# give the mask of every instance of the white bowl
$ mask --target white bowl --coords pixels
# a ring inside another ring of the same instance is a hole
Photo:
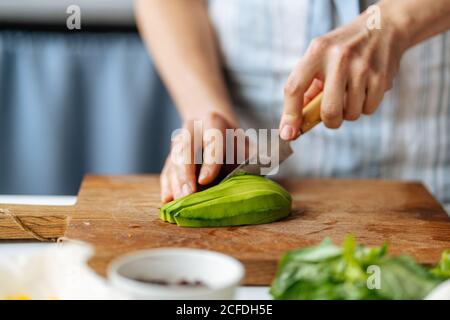
[[[184,299],[233,299],[235,292],[245,273],[243,265],[234,258],[220,253],[204,250],[194,249],[169,248],[165,249],[154,249],[133,253],[120,257],[112,262],[108,269],[108,278],[112,286],[134,299]],[[156,281],[162,280],[171,283],[177,283],[184,280],[190,282],[201,281],[205,286],[198,287],[174,285],[162,285],[144,282],[136,279]]]
[[[450,280],[448,280],[442,283],[430,292],[425,299],[426,300],[450,300]]]

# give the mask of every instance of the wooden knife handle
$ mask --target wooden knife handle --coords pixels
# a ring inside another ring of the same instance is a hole
[[[307,132],[321,122],[321,117],[320,112],[321,114],[321,108],[320,108],[322,100],[323,94],[323,92],[322,92],[314,98],[308,105],[304,107],[303,112],[303,123],[301,127],[301,133],[303,134]]]

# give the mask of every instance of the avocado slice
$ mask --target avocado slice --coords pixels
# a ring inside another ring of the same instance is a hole
[[[276,221],[286,217],[290,214],[292,203],[292,199],[290,194],[285,189],[275,182],[266,178],[259,176],[247,174],[242,174],[230,178],[223,182],[206,190],[186,196],[171,202],[163,206],[160,210],[160,218],[164,221],[177,224],[182,227],[217,227],[260,224],[268,223]]]

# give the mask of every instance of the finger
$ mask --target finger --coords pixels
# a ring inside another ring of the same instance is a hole
[[[295,139],[300,131],[302,120],[302,111],[304,98],[304,94],[314,80],[315,70],[310,64],[306,63],[308,59],[304,57],[298,64],[290,75],[286,83],[284,90],[284,106],[283,113],[280,124],[280,135],[283,140],[291,140]]]
[[[161,200],[164,204],[173,200],[173,195],[171,190],[170,181],[167,175],[167,171],[168,170],[164,169],[160,176],[161,194]]]
[[[311,85],[305,93],[304,96],[304,100],[303,105],[305,106],[314,99],[317,95],[323,91],[323,83],[322,81],[318,79],[314,79],[314,80]]]
[[[207,121],[205,126],[205,130],[203,134],[203,163],[200,170],[198,182],[202,185],[206,185],[212,182],[219,174],[224,161],[225,143],[225,135],[226,125],[222,119],[222,118],[213,115],[212,118]]]
[[[222,165],[223,164],[208,164],[204,163],[201,167],[199,176],[198,180],[199,184],[203,185],[207,185],[214,181],[217,176],[219,175]],[[213,152],[208,149],[206,152]]]
[[[170,185],[173,195],[173,199],[177,199],[181,197],[181,185],[176,173],[175,170],[171,170],[168,174],[170,183]]]
[[[360,116],[362,112],[366,96],[366,77],[362,75],[355,75],[349,78],[347,87],[346,104],[344,110],[344,119],[348,121],[353,121],[357,120]]]
[[[170,185],[173,196],[176,199],[193,193],[196,189],[196,180],[195,173],[196,165],[194,159],[194,130],[193,123],[187,123],[184,127],[185,130],[175,139],[174,138],[171,152],[170,163],[168,167],[168,176],[170,181]]]
[[[343,119],[343,114],[344,100],[347,78],[342,66],[337,65],[330,68],[326,78],[323,90],[324,94],[321,106],[321,118],[326,127],[333,129],[339,128],[341,126]]]
[[[186,196],[196,191],[196,165],[194,161],[193,149],[191,146],[191,154],[190,159],[183,163],[172,163],[171,170],[171,184],[172,192],[174,192],[174,196],[176,199],[181,197]],[[186,146],[187,149],[190,146]]]
[[[382,100],[384,95],[384,86],[381,80],[376,76],[372,76],[374,77],[369,78],[368,83],[365,104],[364,102],[363,113],[366,115],[371,115],[375,112]]]
[[[170,175],[170,181],[172,192],[173,190],[174,198],[177,199],[186,196],[195,192],[196,191],[195,164],[190,164],[188,165],[181,165],[173,166]]]

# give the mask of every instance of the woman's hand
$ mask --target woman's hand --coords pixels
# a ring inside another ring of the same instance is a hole
[[[170,93],[184,122],[184,127],[189,132],[193,133],[194,120],[189,119],[198,119],[203,121],[203,128],[215,128],[222,132],[229,128],[234,128],[237,122],[223,76],[220,56],[215,33],[208,15],[207,3],[202,0],[183,1],[175,0],[136,0],[135,8],[138,25],[144,40],[152,54],[152,58]],[[216,178],[221,168],[221,164],[202,164],[197,180],[197,167],[194,161],[187,163],[173,161],[173,154],[180,148],[190,148],[190,158],[194,157],[194,143],[192,134],[190,139],[175,139],[161,175],[161,195],[163,203],[197,191],[197,181],[202,185],[208,184]],[[209,145],[206,140],[203,145],[203,152],[208,153],[216,148],[214,143]]]
[[[189,120],[184,123],[182,132],[173,139],[170,153],[166,160],[165,165],[160,178],[161,186],[161,199],[163,203],[188,195],[197,191],[197,184],[204,185],[210,184],[219,174],[224,163],[225,151],[225,140],[216,139],[214,133],[219,133],[225,138],[227,129],[235,129],[236,125],[230,123],[223,117],[215,112],[197,120]],[[201,152],[203,162],[196,165],[195,156]],[[197,147],[194,139],[200,140]],[[200,169],[197,177],[198,166]],[[201,122],[201,128],[197,127]]]
[[[389,19],[389,15],[382,13],[382,29],[368,30],[367,25],[368,13],[364,13],[350,24],[336,29],[329,33],[312,41],[307,51],[290,75],[285,86],[285,98],[284,109],[280,125],[281,137],[286,140],[296,139],[300,134],[300,129],[302,121],[302,107],[323,90],[324,94],[321,107],[321,117],[326,127],[335,129],[340,127],[344,120],[353,121],[358,119],[362,114],[369,115],[374,113],[381,102],[385,92],[390,89],[401,58],[408,45],[407,37],[395,23]]]

